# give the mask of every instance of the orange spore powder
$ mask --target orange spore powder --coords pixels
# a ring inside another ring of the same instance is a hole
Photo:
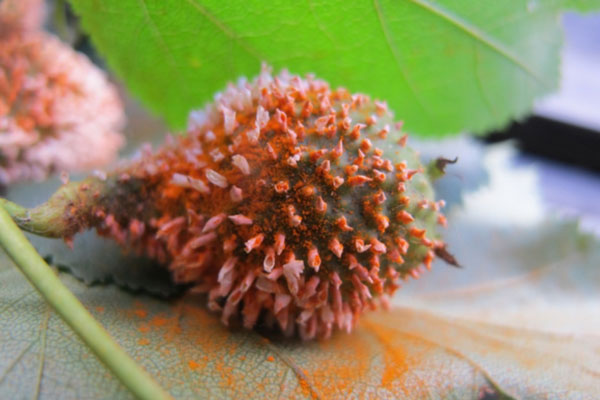
[[[150,315],[150,319],[158,318],[168,320],[168,324],[150,327],[151,333],[135,340],[142,340],[147,336],[151,338],[144,350],[146,357],[153,352],[171,354],[156,373],[171,385],[181,385],[180,374],[188,379],[185,384],[202,393],[208,383],[218,388],[220,394],[234,397],[251,389],[258,395],[270,396],[280,390],[279,395],[284,398],[404,398],[416,395],[423,396],[429,393],[427,381],[421,382],[418,372],[423,368],[431,352],[430,344],[419,339],[408,336],[380,321],[387,316],[374,314],[366,319],[354,335],[337,334],[330,340],[307,343],[300,346],[295,342],[275,338],[271,340],[246,332],[234,332],[221,326],[217,318],[195,302],[193,295],[178,300],[165,311]]]
[[[419,276],[433,261],[436,249],[445,247],[434,230],[441,216],[427,177],[415,153],[404,145],[406,141],[385,104],[340,88],[333,91],[327,83],[310,77],[304,79],[284,72],[274,78],[266,68],[256,80],[228,86],[206,109],[190,113],[187,137],[172,138],[156,153],[146,146],[135,161],[116,172],[116,182],[126,188],[127,202],[105,202],[97,209],[99,233],[111,236],[125,246],[167,263],[176,282],[192,284],[194,292],[208,294],[208,309],[219,312],[225,325],[239,319],[247,329],[259,324],[278,328],[286,335],[298,334],[304,339],[329,337],[335,328],[351,332],[362,310],[375,307],[400,286],[400,280]],[[158,319],[150,322],[159,327]]]

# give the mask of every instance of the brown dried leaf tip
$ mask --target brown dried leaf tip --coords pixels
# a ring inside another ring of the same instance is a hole
[[[130,248],[168,264],[176,282],[193,284],[193,291],[207,294],[209,309],[220,312],[225,325],[238,317],[247,329],[259,323],[280,328],[285,335],[299,334],[303,339],[328,338],[335,328],[351,332],[362,310],[386,303],[403,279],[419,277],[444,247],[435,229],[446,222],[440,211],[444,201],[434,202],[429,178],[414,152],[405,145],[406,141],[386,104],[341,88],[332,91],[325,82],[309,77],[305,79],[284,72],[273,78],[266,68],[256,80],[231,85],[203,110],[190,113],[187,137],[169,138],[163,148],[154,153],[148,148],[142,149],[137,160],[110,174],[100,190],[87,181],[87,194],[79,191],[77,208],[89,210],[69,227],[92,226]]]
[[[24,180],[45,178],[49,172],[80,170],[104,165],[114,159],[123,142],[120,131],[124,123],[123,107],[115,89],[103,72],[85,57],[52,35],[42,31],[40,27],[43,14],[43,3],[36,0],[5,0],[0,3],[0,185]]]

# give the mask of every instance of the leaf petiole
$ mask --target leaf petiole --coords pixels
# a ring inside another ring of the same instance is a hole
[[[120,347],[108,333],[93,317],[79,301],[60,280],[54,272],[36,251],[13,221],[2,205],[0,205],[0,244],[30,282],[56,312],[86,344],[123,385],[129,389],[133,395],[140,399],[171,399],[170,395]]]

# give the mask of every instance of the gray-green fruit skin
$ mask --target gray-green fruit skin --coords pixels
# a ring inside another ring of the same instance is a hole
[[[221,312],[224,324],[238,314],[247,328],[253,327],[260,316],[265,324],[277,324],[286,335],[298,330],[303,338],[329,337],[334,325],[349,332],[362,310],[385,300],[400,286],[400,279],[418,278],[437,255],[452,263],[437,229],[446,222],[439,209],[444,205],[435,200],[431,182],[443,172],[444,160],[424,167],[385,105],[341,89],[333,91],[323,82],[282,75],[276,79],[263,75],[254,83],[228,89],[205,114],[193,121],[186,137],[178,137],[155,152],[146,151],[142,157],[109,174],[105,180],[91,178],[80,185],[72,184],[63,187],[48,203],[27,214],[15,208],[23,227],[47,235],[68,237],[90,226],[129,249],[166,263],[176,282],[191,284],[197,292],[208,293],[208,308]]]

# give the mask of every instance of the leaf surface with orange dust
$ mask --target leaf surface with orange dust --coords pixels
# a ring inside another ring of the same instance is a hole
[[[177,398],[397,398],[477,398],[489,393],[516,398],[595,398],[600,381],[599,298],[596,291],[600,282],[600,245],[593,239],[578,232],[575,224],[549,223],[533,228],[494,229],[455,219],[454,229],[462,234],[450,235],[452,247],[465,266],[464,272],[436,264],[427,279],[406,283],[391,311],[368,312],[352,335],[337,333],[330,341],[305,343],[268,337],[254,332],[227,330],[216,317],[205,310],[202,299],[189,296],[169,301],[128,292],[109,284],[88,287],[68,274],[61,273],[61,278],[129,353]],[[6,259],[0,265],[1,288],[0,293],[0,398],[40,397],[49,399],[58,394],[64,397],[128,398],[128,394],[40,298]],[[493,239],[478,248],[471,248],[472,238],[484,234]]]
[[[366,312],[353,334],[336,333],[330,341],[305,343],[279,339],[262,333],[228,329],[203,307],[206,300],[189,295],[168,300],[106,284],[88,286],[65,272],[59,276],[116,340],[177,399],[196,398],[296,398],[345,399],[349,398],[454,399],[597,399],[600,379],[600,240],[581,233],[575,223],[548,220],[520,225],[512,223],[492,224],[463,211],[449,212],[448,245],[464,268],[454,269],[437,262],[420,280],[406,282],[394,299],[391,311]],[[131,396],[41,299],[13,265],[0,252],[0,398],[53,398],[127,399]],[[523,190],[521,197],[514,197],[521,207],[528,211]],[[86,255],[100,263],[103,253]],[[516,175],[505,181],[514,187]],[[492,186],[499,180],[492,174]],[[476,210],[468,201],[467,210]]]

